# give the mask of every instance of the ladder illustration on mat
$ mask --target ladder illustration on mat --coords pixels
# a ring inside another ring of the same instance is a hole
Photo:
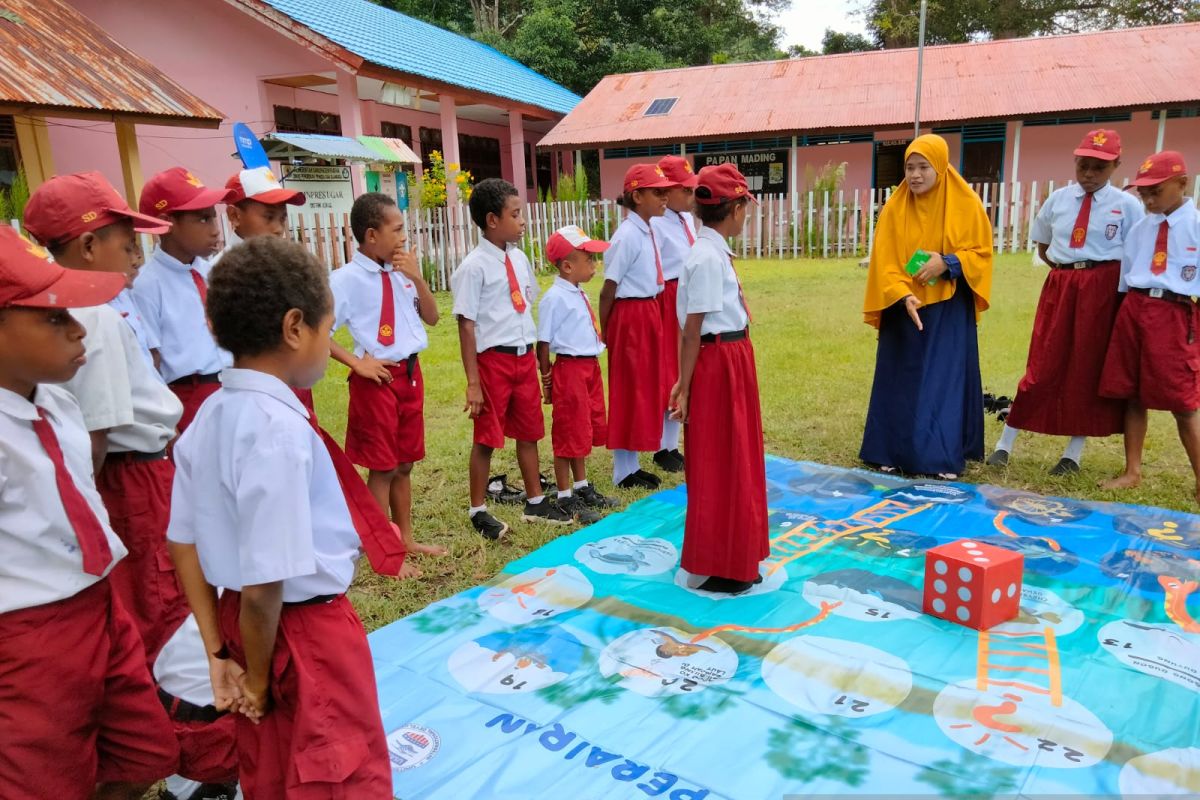
[[[976,687],[981,692],[996,687],[1045,696],[1053,707],[1062,707],[1061,667],[1054,628],[1046,627],[1039,631],[1015,632],[996,630],[979,632]],[[997,656],[1005,657],[1016,663],[997,664],[992,660]]]
[[[933,503],[916,505],[894,500],[884,500],[874,505],[857,512],[848,517],[830,520],[825,519],[806,521],[771,538],[771,554],[767,561],[767,575],[773,574],[787,564],[817,551],[842,538],[868,530],[887,527],[899,521],[929,509]]]

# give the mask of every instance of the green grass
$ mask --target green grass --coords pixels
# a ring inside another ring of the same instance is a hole
[[[851,260],[762,261],[738,263],[752,311],[767,451],[784,457],[855,467],[873,373],[875,345],[874,331],[860,321],[865,270]],[[414,511],[417,539],[448,546],[450,557],[416,559],[425,576],[419,581],[397,581],[374,576],[364,565],[351,596],[370,630],[435,601],[491,579],[506,563],[551,540],[558,532],[519,522],[519,510],[511,506],[492,509],[513,527],[507,542],[486,543],[473,531],[467,519],[467,461],[473,429],[463,410],[465,384],[448,294],[438,296],[443,321],[430,332],[431,347],[421,356],[427,394],[425,406],[427,457],[414,471]],[[1120,437],[1089,441],[1082,475],[1052,479],[1046,472],[1057,462],[1064,439],[1025,434],[1020,439],[1010,467],[1004,471],[971,465],[964,480],[1000,484],[1046,494],[1152,505],[1193,511],[1190,470],[1170,415],[1151,414],[1143,487],[1123,493],[1101,491],[1095,483],[1119,472],[1123,464]],[[979,333],[985,390],[1012,396],[1023,373],[1033,315],[1045,270],[1031,267],[1028,254],[998,257],[991,310],[985,315]],[[339,441],[344,439],[346,416],[346,369],[334,362],[315,392],[321,422]],[[589,460],[589,473],[602,491],[611,491],[611,457],[601,449]],[[518,476],[511,444],[494,456],[493,471]],[[987,418],[987,448],[999,437],[1000,422]],[[548,440],[542,444],[543,472],[550,475]],[[589,286],[594,302],[602,280],[598,275]],[[641,493],[614,491],[624,501],[635,500]]]

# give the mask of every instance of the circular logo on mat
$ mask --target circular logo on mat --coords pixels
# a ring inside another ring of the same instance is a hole
[[[410,723],[391,733],[387,738],[389,757],[393,773],[398,773],[422,766],[434,757],[440,748],[440,738],[435,730]]]

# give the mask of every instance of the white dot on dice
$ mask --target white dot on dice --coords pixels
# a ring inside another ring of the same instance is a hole
[[[976,549],[968,549],[968,554],[972,556],[983,556],[983,551]]]
[[[961,582],[968,583],[972,580],[973,574],[971,570],[965,567],[959,569],[958,575]]]
[[[1001,597],[1001,591],[998,587],[992,591],[991,597],[991,601],[993,604],[998,603]]]
[[[969,602],[971,598],[971,593],[969,589],[965,587],[960,587],[958,590],[958,595],[960,599],[964,602]]]
[[[944,561],[935,561],[934,567],[935,571],[939,574],[946,574],[948,569],[947,565]]]
[[[989,563],[989,559],[986,557],[978,557],[973,559],[976,563]]]
[[[969,617],[969,610],[965,607],[961,606],[957,608],[956,613],[957,618],[962,621],[967,621]]]
[[[962,546],[966,548],[973,548],[977,547],[976,543],[969,541],[962,542]]]
[[[946,609],[946,605],[944,601],[940,598],[934,598],[931,603],[932,607],[935,611],[939,613],[943,613]]]
[[[1016,594],[1017,589],[1017,585],[1011,582],[1007,588],[1007,595],[1010,599]]]
[[[938,593],[945,593],[947,588],[946,583],[941,579],[935,579],[934,584],[935,591]]]

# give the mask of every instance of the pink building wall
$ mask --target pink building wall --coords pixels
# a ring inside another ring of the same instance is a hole
[[[278,104],[338,113],[338,96],[309,90],[299,90],[263,83],[264,78],[301,73],[329,72],[332,64],[224,2],[196,2],[192,0],[157,0],[153,3],[120,3],[107,0],[67,0],[125,46],[147,59],[171,78],[224,113],[227,120],[218,131],[140,124],[137,129],[143,174],[146,178],[171,166],[185,165],[207,184],[220,186],[240,166],[233,154],[231,123],[244,120],[260,135],[274,128],[273,105]],[[50,140],[57,173],[98,170],[118,187],[123,184],[113,125],[50,118]],[[418,126],[441,128],[438,115],[362,100],[364,133],[379,136],[379,123],[386,120],[412,125],[415,140]],[[500,139],[502,171],[511,180],[511,167],[504,155],[511,149],[508,125],[491,125],[460,119],[458,132]],[[526,142],[537,142],[543,134],[525,129]]]

